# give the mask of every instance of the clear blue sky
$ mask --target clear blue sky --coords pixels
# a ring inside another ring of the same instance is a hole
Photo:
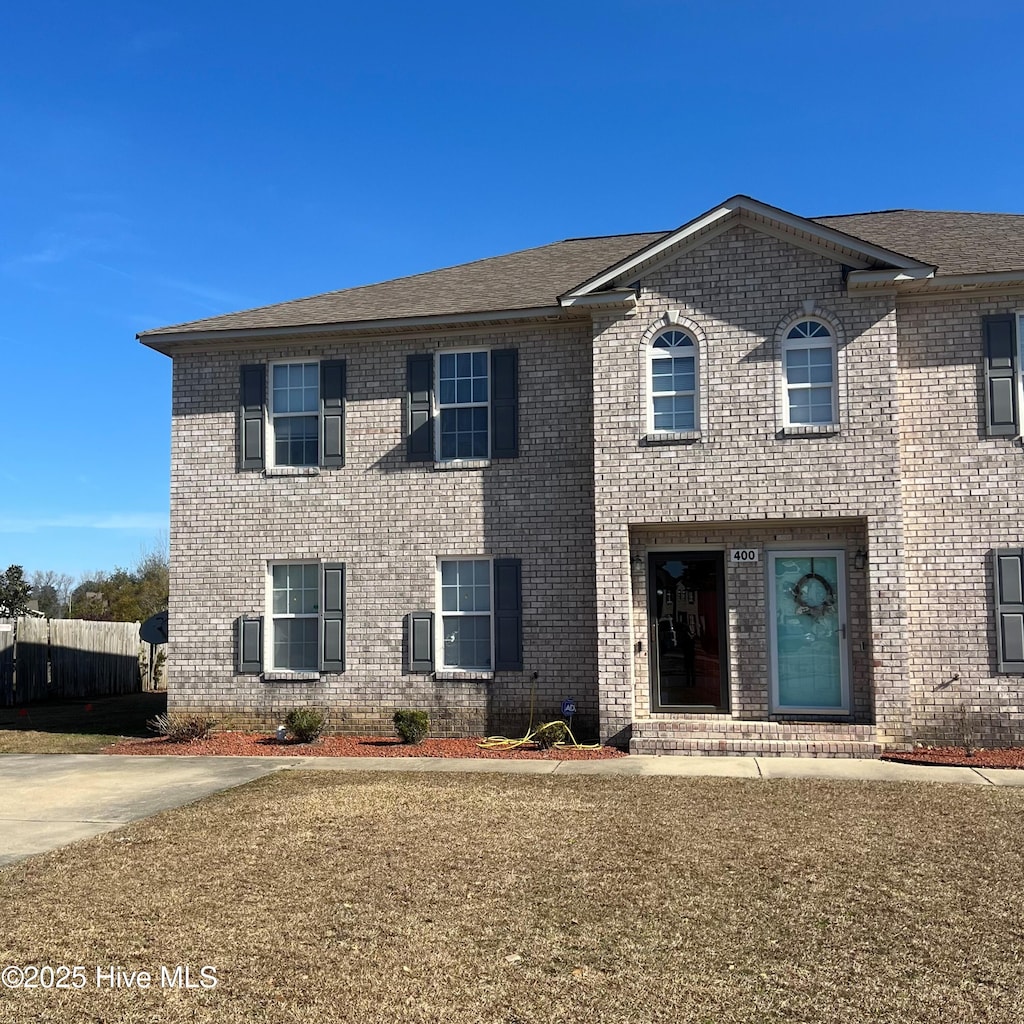
[[[139,330],[440,267],[564,238],[675,227],[738,191],[808,216],[898,207],[1024,212],[1024,78],[1019,70],[1024,11],[1019,3],[666,2],[378,3],[52,3],[8,5],[0,42],[0,563],[75,573],[130,564],[168,525],[170,361],[133,340]]]

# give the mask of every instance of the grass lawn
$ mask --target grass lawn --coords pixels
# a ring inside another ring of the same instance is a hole
[[[0,964],[81,964],[89,981],[83,991],[0,991],[0,1021],[139,1022],[627,1022],[1014,1022],[1024,1019],[1024,957],[1021,882],[1024,876],[1024,791],[991,787],[814,782],[288,772],[0,871]],[[217,967],[218,986],[210,990],[96,988],[95,966],[151,970],[182,964]]]
[[[145,692],[104,698],[83,699],[61,703],[28,705],[22,708],[0,708],[0,753],[94,753],[124,737],[142,737],[155,735],[146,726],[146,722],[166,709],[166,692]]]

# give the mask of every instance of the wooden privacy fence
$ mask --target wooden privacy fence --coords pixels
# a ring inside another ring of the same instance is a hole
[[[140,666],[141,646],[138,623],[53,620],[25,617],[16,621],[0,620],[0,707],[45,699],[101,696],[137,692],[143,687]]]

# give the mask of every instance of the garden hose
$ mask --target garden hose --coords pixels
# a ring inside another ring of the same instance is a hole
[[[538,748],[542,745],[534,738],[549,727],[558,726],[563,727],[571,742],[561,740],[551,744],[552,749],[570,747],[581,750],[600,750],[601,744],[581,744],[575,737],[569,725],[563,719],[542,724],[535,729],[533,725],[534,715],[536,672],[534,674],[531,684],[530,718],[527,732],[523,737],[516,739],[500,736],[489,736],[478,744],[479,748],[497,750],[512,750],[530,743],[537,743]]]

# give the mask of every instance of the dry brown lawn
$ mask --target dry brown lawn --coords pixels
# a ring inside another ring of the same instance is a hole
[[[1024,1020],[1022,889],[1024,874],[1024,791],[994,788],[810,782],[288,772],[0,872],[0,964],[85,964],[91,977],[85,991],[0,991],[0,1021],[123,1022],[648,1022],[929,1022],[1016,1022]],[[154,970],[176,964],[215,965],[219,985],[210,991],[96,989],[95,965]]]

